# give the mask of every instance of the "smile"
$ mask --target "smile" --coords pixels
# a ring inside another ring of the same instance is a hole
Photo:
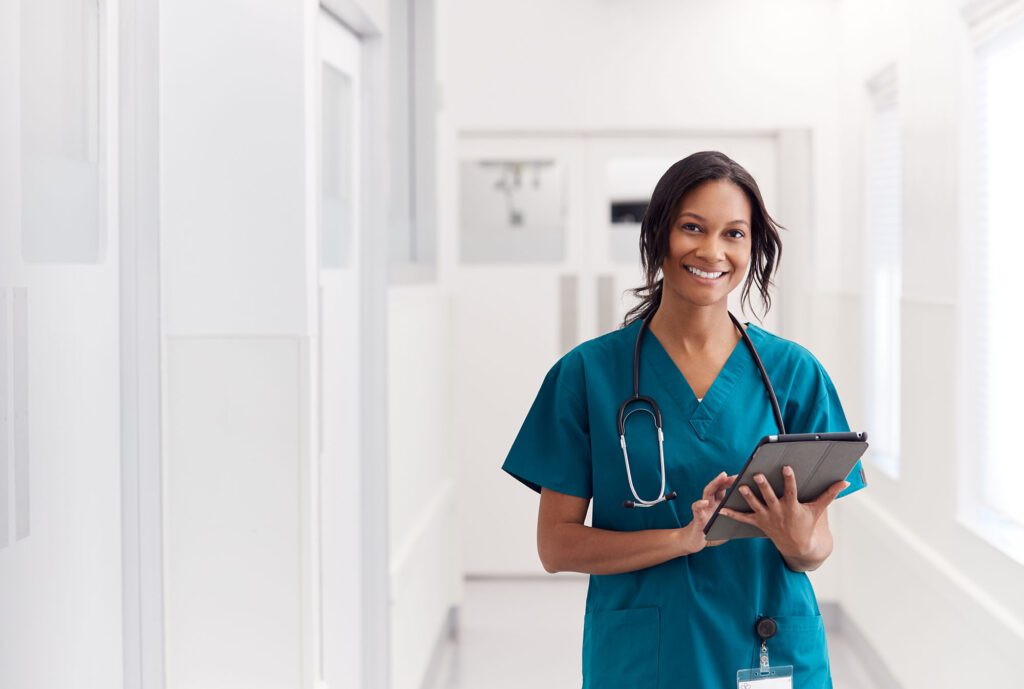
[[[685,266],[688,272],[697,277],[707,280],[715,280],[721,277],[727,273],[727,271],[711,272],[706,272],[691,266]]]

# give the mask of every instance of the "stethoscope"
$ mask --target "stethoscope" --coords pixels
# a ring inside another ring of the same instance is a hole
[[[678,494],[674,491],[665,494],[666,483],[664,449],[664,438],[661,411],[652,397],[639,394],[639,370],[641,346],[644,334],[655,311],[654,310],[643,319],[637,335],[633,360],[633,395],[620,405],[617,423],[628,483],[635,500],[625,500],[623,504],[625,508],[650,507],[664,501],[675,499]],[[632,478],[625,434],[625,422],[635,411],[644,411],[652,416],[657,430],[660,462],[661,486],[659,497],[653,500],[644,500],[637,493]],[[779,432],[785,435],[785,427],[773,386],[756,349],[746,331],[732,313],[728,312],[731,320],[739,331],[757,366],[768,393]],[[627,406],[637,402],[642,402],[649,406],[635,408],[626,413]]]

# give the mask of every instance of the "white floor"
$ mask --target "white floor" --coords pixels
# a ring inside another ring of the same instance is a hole
[[[468,580],[465,585],[465,599],[459,613],[459,638],[448,646],[438,668],[437,681],[431,689],[566,689],[581,686],[580,658],[582,638],[582,619],[586,590],[586,577],[556,575],[546,579],[510,580]],[[829,630],[829,644],[835,689],[875,689],[863,667],[840,632]]]

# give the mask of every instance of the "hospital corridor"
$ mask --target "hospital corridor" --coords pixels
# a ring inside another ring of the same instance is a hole
[[[1024,0],[0,0],[0,689],[1024,689],[1024,450],[1020,437],[1020,258],[1024,253],[1020,184],[1024,140]]]

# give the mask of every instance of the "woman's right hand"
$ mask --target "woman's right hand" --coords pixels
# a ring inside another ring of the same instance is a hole
[[[716,546],[726,541],[710,541],[705,538],[704,529],[720,503],[724,498],[727,489],[736,479],[738,475],[728,475],[723,471],[704,487],[702,498],[692,504],[693,519],[688,525],[680,529],[681,533],[682,546],[684,555],[698,552],[707,546]]]

